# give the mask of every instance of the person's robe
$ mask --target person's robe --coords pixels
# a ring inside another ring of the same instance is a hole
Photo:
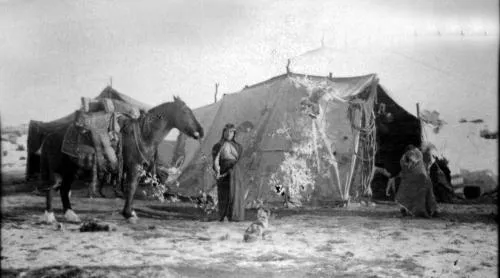
[[[435,213],[437,209],[437,203],[433,191],[432,183],[427,173],[422,157],[422,153],[417,149],[413,149],[404,154],[400,162],[402,170],[400,174],[401,182],[395,198],[396,202],[400,204],[407,212],[414,216],[421,217],[432,217]]]
[[[243,221],[245,212],[244,189],[242,188],[241,175],[241,169],[238,162],[242,153],[242,149],[240,145],[234,141],[228,141],[222,140],[213,147],[214,165],[218,165],[220,175],[222,176],[217,179],[218,195],[218,205],[220,220],[223,220],[225,216],[231,221]]]

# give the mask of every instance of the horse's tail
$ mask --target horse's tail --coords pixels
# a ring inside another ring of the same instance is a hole
[[[39,186],[50,182],[50,171],[48,155],[46,147],[43,143],[40,148],[41,149],[40,160],[40,178],[39,182],[40,184]]]

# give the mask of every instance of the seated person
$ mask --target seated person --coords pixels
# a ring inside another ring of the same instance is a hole
[[[406,150],[400,161],[401,169],[400,175],[401,181],[395,200],[402,208],[403,214],[407,214],[419,217],[431,217],[435,215],[437,210],[437,203],[433,191],[432,183],[429,177],[428,172],[424,163],[423,156],[419,149],[412,145],[409,145]]]

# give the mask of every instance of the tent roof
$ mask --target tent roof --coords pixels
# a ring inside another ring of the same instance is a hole
[[[277,76],[250,86],[247,86],[242,90],[238,92],[224,95],[222,99],[215,103],[197,108],[192,111],[204,129],[206,134],[205,138],[209,137],[211,132],[215,132],[220,136],[220,130],[212,129],[214,122],[223,118],[234,122],[238,117],[234,118],[232,115],[238,111],[247,109],[246,105],[253,99],[258,98],[262,99],[260,106],[250,108],[250,113],[255,112],[253,109],[261,109],[267,105],[266,100],[269,89],[274,86],[279,87],[278,83],[294,78],[300,80],[306,79],[318,83],[322,82],[326,85],[330,85],[335,84],[335,97],[344,98],[352,97],[360,93],[378,77],[374,74],[370,74],[362,76],[342,77],[337,77],[330,79],[326,76],[308,75],[293,73]],[[188,165],[197,150],[199,146],[198,141],[191,139],[186,140],[186,150],[184,166]],[[224,103],[234,107],[231,111],[219,111]]]
[[[137,107],[146,111],[152,107],[134,99],[124,94],[120,93],[114,89],[107,85],[103,90],[95,99],[110,98],[116,100],[122,101],[130,105]],[[36,123],[39,127],[48,130],[52,130],[64,126],[73,122],[75,118],[75,112],[73,112],[68,115],[58,119],[48,122],[38,122]]]
[[[139,101],[132,98],[124,94],[119,92],[113,88],[109,86],[108,86],[103,89],[103,91],[95,98],[98,99],[107,98],[124,101],[125,102],[145,111],[149,110],[152,106]]]

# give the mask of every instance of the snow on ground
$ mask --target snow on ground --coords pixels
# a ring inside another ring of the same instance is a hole
[[[235,223],[199,222],[199,213],[193,208],[172,207],[155,202],[137,201],[136,206],[141,221],[135,225],[126,224],[119,213],[123,204],[122,199],[87,199],[84,190],[75,193],[73,199],[75,211],[84,219],[96,218],[116,226],[118,230],[111,232],[80,233],[78,225],[63,222],[64,230],[59,230],[56,226],[41,224],[39,218],[43,212],[45,198],[26,194],[18,194],[2,197],[2,270],[16,273],[51,266],[71,265],[93,273],[105,272],[108,278],[111,272],[115,277],[134,275],[140,277],[184,275],[188,277],[233,277],[241,273],[243,277],[322,277],[334,275],[353,277],[496,277],[498,264],[497,243],[497,225],[490,213],[497,211],[495,205],[441,205],[443,215],[437,219],[420,219],[400,218],[397,206],[381,205],[367,207],[354,204],[348,208],[323,208],[296,210],[275,210],[271,221],[272,239],[253,243],[244,243],[242,239],[244,231],[255,217],[255,212],[248,211],[248,221]],[[59,209],[55,214],[61,222],[62,213]],[[55,207],[61,208],[60,201],[56,198]],[[146,213],[160,210],[162,214]]]

